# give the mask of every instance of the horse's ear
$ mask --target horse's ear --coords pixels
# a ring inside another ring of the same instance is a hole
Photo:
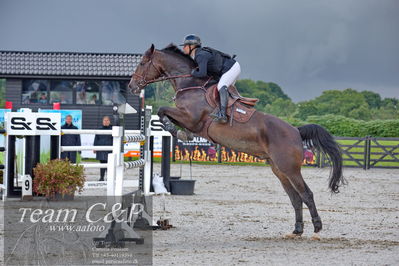
[[[154,44],[152,44],[149,50],[150,54],[152,55],[154,52],[155,48]]]
[[[148,57],[152,57],[152,56],[154,52],[155,48],[154,44],[152,44],[150,48],[146,51],[144,55]]]

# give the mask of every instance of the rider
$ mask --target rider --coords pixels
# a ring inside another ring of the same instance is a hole
[[[229,86],[234,84],[238,77],[241,71],[239,63],[230,56],[224,53],[209,47],[202,47],[200,38],[193,34],[191,34],[186,36],[182,45],[184,53],[192,57],[198,65],[198,68],[193,70],[191,74],[195,77],[202,78],[208,76],[212,77],[218,81],[217,87],[220,97],[220,109],[218,113],[211,115],[215,121],[222,123],[227,123],[226,111],[228,99],[228,92],[227,90]]]

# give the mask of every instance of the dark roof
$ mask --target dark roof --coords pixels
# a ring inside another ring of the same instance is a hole
[[[0,76],[34,76],[38,75],[49,76],[62,76],[117,77],[130,77],[143,56],[139,54],[83,53],[65,52],[29,52],[7,51],[0,51]]]

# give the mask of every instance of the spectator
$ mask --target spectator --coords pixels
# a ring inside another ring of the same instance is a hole
[[[112,146],[113,142],[113,138],[112,135],[95,135],[94,144],[94,146]],[[96,159],[100,161],[102,163],[107,163],[108,161],[108,154],[112,152],[110,151],[94,151],[96,154]],[[99,129],[106,130],[111,130],[112,128],[111,122],[109,116],[104,116],[103,119],[102,123],[103,123],[102,127]],[[101,168],[100,171],[100,177],[99,181],[104,181],[105,171],[106,173],[106,168]]]
[[[47,104],[47,97],[45,93],[41,93],[40,100],[39,98],[39,103],[43,104]]]
[[[76,134],[66,134],[61,136],[61,146],[81,146],[81,143],[80,136]],[[61,159],[69,159],[70,162],[75,163],[76,163],[76,159],[77,153],[76,151],[70,151],[68,152],[62,152],[61,155]],[[73,125],[72,121],[72,117],[71,115],[67,115],[65,119],[65,124],[60,128],[65,129],[78,129],[77,127]]]
[[[91,101],[90,99],[89,104],[99,104],[99,100],[97,100],[97,94],[96,96],[95,94],[91,96]]]
[[[87,96],[85,91],[83,88],[82,90],[77,92],[77,104],[87,104],[86,96]]]

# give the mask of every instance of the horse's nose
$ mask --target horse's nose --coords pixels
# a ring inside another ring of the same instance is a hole
[[[128,87],[132,93],[136,95],[140,93],[141,90],[137,84],[136,81],[134,81],[133,79],[129,82]]]
[[[136,82],[132,79],[131,79],[128,85],[128,88],[132,89],[136,89],[137,87],[137,86]]]

